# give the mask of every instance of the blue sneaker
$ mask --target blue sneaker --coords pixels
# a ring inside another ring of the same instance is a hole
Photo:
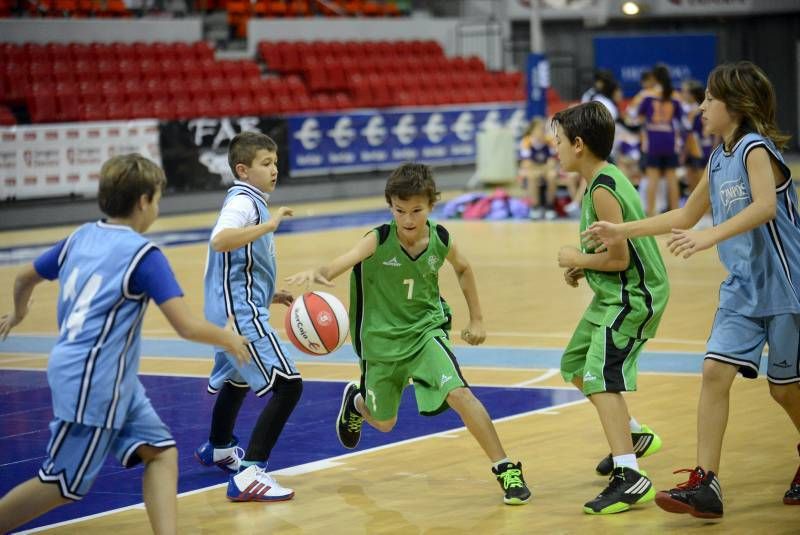
[[[208,441],[196,449],[194,453],[195,458],[204,466],[216,466],[229,473],[235,473],[239,471],[241,461],[244,455],[244,450],[238,446],[239,440],[234,434],[232,446],[224,448],[214,448]]]
[[[226,494],[228,499],[235,502],[257,501],[258,502],[290,500],[294,495],[294,490],[283,487],[267,473],[264,467],[256,464],[248,467],[236,474],[230,476]]]

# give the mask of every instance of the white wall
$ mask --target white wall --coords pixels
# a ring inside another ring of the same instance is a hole
[[[46,43],[51,42],[132,42],[136,41],[149,42],[161,41],[170,42],[190,42],[199,41],[203,39],[202,22],[201,18],[187,18],[176,20],[160,20],[150,19],[128,20],[111,20],[107,19],[87,20],[12,19],[0,19],[0,41],[21,43],[28,42]]]

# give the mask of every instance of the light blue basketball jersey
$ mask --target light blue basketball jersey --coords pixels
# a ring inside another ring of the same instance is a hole
[[[276,269],[274,237],[272,233],[267,233],[258,239],[238,249],[224,253],[216,252],[209,246],[205,277],[205,316],[210,322],[223,326],[229,316],[233,316],[237,331],[246,338],[251,341],[265,337],[271,331],[268,322],[270,315],[269,308],[275,292]],[[229,189],[224,204],[226,204],[237,195],[245,195],[252,200],[259,214],[258,224],[268,221],[270,216],[265,198],[259,190],[243,183],[238,183]]]
[[[761,317],[800,312],[800,216],[797,209],[798,199],[787,167],[782,156],[771,141],[757,134],[751,133],[741,137],[729,154],[719,145],[711,155],[709,163],[709,185],[714,226],[718,225],[733,217],[752,203],[752,193],[746,167],[746,159],[749,152],[757,147],[764,147],[778,163],[787,180],[776,189],[777,207],[775,219],[745,233],[734,236],[717,245],[719,256],[730,274],[720,287],[720,308],[729,309],[748,317]]]
[[[135,394],[141,388],[136,374],[139,368],[141,323],[149,298],[146,294],[133,294],[130,286],[131,276],[139,262],[154,245],[129,227],[99,222],[82,225],[65,242],[59,258],[60,293],[57,308],[57,314],[60,333],[48,363],[48,379],[52,392],[53,409],[56,418],[85,425],[117,429],[123,427]]]

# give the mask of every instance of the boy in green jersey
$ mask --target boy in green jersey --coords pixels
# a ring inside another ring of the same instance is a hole
[[[584,276],[595,295],[562,356],[561,371],[563,378],[581,389],[596,408],[612,453],[597,469],[607,464],[611,475],[608,487],[584,506],[584,512],[591,514],[609,514],[627,510],[634,504],[652,501],[655,495],[652,483],[639,469],[637,458],[655,453],[661,446],[660,438],[630,417],[622,392],[636,390],[637,366],[638,357],[646,341],[654,336],[668,299],[669,289],[666,270],[655,240],[650,237],[631,239],[605,249],[562,247],[558,256],[559,266],[565,268],[565,281],[574,288]],[[618,223],[645,218],[638,192],[619,169],[607,161],[614,140],[614,121],[605,107],[597,102],[590,102],[557,113],[553,118],[558,156],[563,170],[581,173],[588,183],[582,203],[580,230],[584,230],[595,221],[604,220]]]
[[[330,281],[351,268],[350,301],[351,338],[361,367],[361,383],[351,382],[345,387],[336,427],[342,446],[351,449],[358,445],[363,420],[384,433],[394,427],[403,390],[412,379],[420,414],[431,416],[450,408],[454,409],[493,463],[492,470],[504,491],[504,503],[514,505],[527,503],[532,495],[524,481],[520,462],[512,463],[505,453],[486,409],[470,390],[460,370],[447,335],[450,324],[450,309],[439,294],[438,272],[446,260],[453,266],[469,309],[470,321],[460,336],[471,345],[481,344],[486,337],[474,274],[470,265],[453,242],[446,229],[427,218],[439,196],[430,168],[421,164],[407,163],[394,170],[387,182],[384,194],[393,214],[392,222],[375,228],[363,237],[351,250],[321,268],[298,273],[286,279],[291,284],[319,283],[332,286]]]

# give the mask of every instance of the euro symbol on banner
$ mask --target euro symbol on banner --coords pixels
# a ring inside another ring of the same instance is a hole
[[[447,128],[444,123],[443,116],[441,113],[432,113],[422,129],[431,143],[439,143],[444,138],[447,133]]]
[[[475,128],[473,121],[473,117],[472,113],[468,111],[463,111],[458,117],[451,127],[451,129],[461,141],[469,141],[473,139]]]
[[[384,124],[384,120],[382,115],[373,115],[368,121],[365,127],[360,132],[366,139],[370,146],[377,146],[382,144],[385,140],[388,134]]]
[[[397,137],[401,144],[406,145],[410,144],[415,138],[417,133],[417,129],[414,123],[414,116],[411,114],[405,114],[400,117],[396,126],[392,129],[392,133]]]
[[[299,140],[306,150],[314,150],[319,144],[322,136],[317,119],[313,118],[307,118],[301,126],[300,130],[295,133],[294,137]]]
[[[333,129],[328,131],[327,135],[334,140],[335,143],[338,147],[343,149],[348,147],[352,143],[356,136],[356,132],[352,127],[352,120],[348,117],[345,116],[338,119],[335,124]]]

